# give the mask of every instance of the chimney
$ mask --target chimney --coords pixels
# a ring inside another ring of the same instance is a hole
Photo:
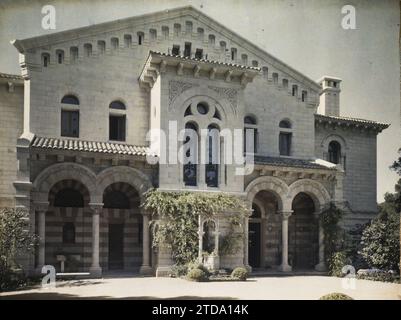
[[[320,96],[320,102],[317,111],[317,113],[329,116],[340,116],[340,83],[342,80],[338,78],[328,76],[324,76],[317,81],[321,85],[322,89]]]

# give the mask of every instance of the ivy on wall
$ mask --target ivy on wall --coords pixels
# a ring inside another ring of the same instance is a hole
[[[228,218],[230,231],[229,235],[223,238],[223,241],[221,254],[230,254],[238,247],[237,243],[239,239],[243,239],[243,233],[231,232],[237,227],[243,227],[243,221],[249,210],[244,200],[234,196],[223,193],[181,192],[165,192],[157,190],[152,190],[146,193],[143,207],[157,217],[157,224],[152,226],[153,246],[165,246],[171,249],[174,262],[178,265],[184,265],[196,259],[198,252],[198,218],[200,214],[203,220],[210,219],[219,214],[228,212],[227,218]],[[233,241],[229,245],[225,242],[230,242],[230,238]]]

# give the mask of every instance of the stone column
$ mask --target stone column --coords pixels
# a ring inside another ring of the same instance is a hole
[[[249,264],[249,218],[250,214],[249,216],[245,217],[244,224],[244,259],[243,263],[245,268],[250,272],[251,272],[252,268]]]
[[[283,211],[281,212],[282,220],[282,262],[280,266],[279,265],[279,270],[284,272],[288,272],[292,270],[292,267],[289,265],[288,260],[288,220],[292,213],[292,211]]]
[[[326,269],[325,259],[324,254],[325,250],[324,239],[324,231],[321,220],[320,219],[320,212],[315,213],[315,215],[318,225],[318,257],[319,261],[315,268],[316,271],[325,271]]]
[[[142,240],[143,248],[143,255],[142,264],[140,268],[140,273],[144,275],[151,275],[152,273],[152,269],[150,265],[150,240],[149,223],[150,219],[149,218],[150,214],[146,212],[142,213],[143,221],[143,226],[142,224],[143,230],[143,242]]]
[[[99,203],[93,204],[89,204],[89,205],[93,212],[92,215],[92,263],[89,271],[90,271],[91,276],[98,277],[102,276],[102,270],[99,263],[99,258],[100,226],[100,214],[103,207],[103,203]]]
[[[41,274],[41,270],[42,268],[45,264],[45,231],[46,213],[48,209],[48,202],[45,202],[41,203],[35,203],[35,209],[38,214],[38,229],[37,233],[39,238],[39,250],[38,254],[37,273]]]
[[[199,263],[203,263],[203,258],[202,254],[203,250],[203,234],[204,236],[203,227],[203,221],[201,215],[199,215],[198,220],[198,240],[199,244],[197,245],[199,246],[198,251],[198,257]]]

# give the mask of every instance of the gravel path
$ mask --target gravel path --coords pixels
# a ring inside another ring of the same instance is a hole
[[[146,277],[129,277],[66,281],[57,282],[57,288],[37,288],[28,290],[0,293],[0,299],[75,299],[79,298],[100,299],[122,298],[127,299],[172,299],[176,298],[185,299],[277,299],[310,299],[314,300],[325,294],[333,292],[342,292],[349,295],[355,299],[401,299],[401,285],[388,283],[363,280],[355,280],[355,289],[347,289],[342,286],[342,279],[323,276],[292,276],[288,277],[264,277],[250,278],[245,282],[219,282],[197,283],[179,279]]]

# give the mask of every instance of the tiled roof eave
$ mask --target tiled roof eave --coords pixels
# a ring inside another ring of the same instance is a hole
[[[72,139],[41,137],[35,136],[31,143],[31,147],[34,148],[48,150],[68,151],[85,152],[104,154],[117,155],[136,156],[143,157],[147,155],[151,155],[149,148],[144,146],[138,146],[120,143],[104,142],[88,141],[76,139]]]
[[[378,122],[370,120],[356,118],[346,117],[328,116],[319,114],[315,114],[315,122],[320,123],[327,123],[332,124],[352,126],[359,127],[363,127],[375,129],[380,131],[385,129],[389,127],[391,125],[390,124]]]

